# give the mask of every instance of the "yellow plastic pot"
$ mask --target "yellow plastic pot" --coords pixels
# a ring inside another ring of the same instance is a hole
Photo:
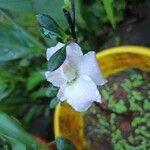
[[[101,68],[102,72],[106,78],[113,74],[114,74],[129,68],[136,68],[140,69],[144,71],[150,71],[150,48],[141,47],[137,46],[121,46],[123,47],[118,47],[105,50],[102,52],[97,53],[97,56],[98,62]],[[76,112],[73,108],[71,108],[68,104],[64,103],[63,105],[58,105],[55,111],[54,124],[55,137],[56,136],[63,136],[69,139],[77,146],[78,150],[82,150],[86,149],[87,143],[86,145],[86,141],[84,137],[84,128],[83,113]]]

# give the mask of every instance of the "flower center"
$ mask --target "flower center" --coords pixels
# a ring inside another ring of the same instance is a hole
[[[70,63],[66,61],[63,66],[63,74],[64,78],[68,81],[66,82],[71,82],[77,78],[77,70],[75,66],[71,64],[68,64]]]

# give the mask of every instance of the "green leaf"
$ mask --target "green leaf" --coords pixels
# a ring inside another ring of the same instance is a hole
[[[58,88],[54,86],[51,84],[50,86],[46,91],[46,95],[47,97],[51,97],[51,98],[56,96],[58,92]]]
[[[14,150],[27,150],[26,145],[12,138],[8,137],[5,138],[7,138],[7,142],[8,140],[11,146],[11,149]]]
[[[108,18],[113,28],[116,29],[116,23],[113,10],[113,7],[111,3],[111,0],[102,0],[104,5],[105,10]]]
[[[57,97],[56,97],[52,99],[50,103],[50,107],[51,109],[55,108],[60,101]]]
[[[31,76],[27,79],[27,90],[31,90],[41,83],[41,82],[45,80],[44,78],[44,74],[43,76],[42,72],[33,72],[29,75]]]
[[[0,86],[0,101],[1,101],[10,94],[13,88],[11,84],[10,83],[8,87],[8,83],[4,83],[6,82],[2,81],[2,78],[1,77]]]
[[[18,0],[0,0],[0,8],[8,9],[9,10],[19,12],[26,12],[26,13],[30,11],[31,13],[32,9],[31,1],[29,0],[22,1]]]
[[[29,150],[33,148],[33,147],[37,147],[37,143],[36,142],[32,137],[32,136],[27,133],[15,119],[10,117],[4,113],[2,112],[0,112],[0,135],[2,135],[7,139],[14,139],[14,140],[19,142],[20,143],[25,144],[26,146]]]
[[[150,110],[150,101],[146,99],[145,98],[143,106],[144,110]]]
[[[49,89],[45,87],[43,87],[39,89],[33,92],[32,92],[31,96],[31,100],[35,100],[40,99],[44,97],[46,98],[46,91]]]
[[[64,5],[67,10],[70,11],[72,6],[71,1],[72,0],[64,0]]]
[[[142,112],[142,110],[141,106],[137,103],[135,103],[132,99],[129,101],[130,105],[129,109],[132,111],[138,111]]]
[[[52,86],[48,87],[42,87],[37,90],[32,92],[31,96],[31,100],[35,100],[48,97],[52,98],[56,96],[58,92],[58,88],[54,87],[55,86]]]
[[[48,69],[49,71],[53,71],[59,68],[63,63],[66,57],[66,47],[64,47],[62,48],[53,54],[50,58],[48,62]]]
[[[1,26],[0,29],[0,47],[0,61],[7,61],[17,59],[23,57],[25,57],[32,54],[37,54],[37,49],[39,49],[39,47],[32,42],[31,41],[24,33],[17,29],[15,29],[11,27],[5,27]]]
[[[38,14],[45,14],[49,15],[50,14],[52,18],[55,18],[56,22],[62,27],[67,28],[67,23],[66,23],[62,12],[61,9],[63,5],[63,0],[41,0],[43,1],[39,0],[34,0],[32,2],[34,1],[34,9],[37,15]]]
[[[37,19],[40,25],[43,29],[44,31],[44,33],[47,37],[50,33],[51,36],[55,36],[60,38],[64,36],[65,35],[64,31],[60,28],[56,21],[51,17],[47,15],[43,14],[39,14],[38,16],[37,14]]]
[[[55,142],[56,142],[57,150],[77,150],[77,149],[73,143],[67,139],[62,137],[56,137]]]
[[[142,101],[144,98],[141,92],[133,90],[131,91],[132,97],[133,98],[138,101]]]
[[[31,96],[31,100],[35,100],[43,98],[50,97],[51,98],[56,96],[58,92],[58,88],[57,88],[52,85],[49,87],[44,87],[40,88],[37,90],[32,92]]]
[[[143,118],[138,116],[136,117],[132,120],[132,126],[134,127],[146,122],[146,120],[143,116]]]
[[[123,100],[119,100],[114,106],[115,111],[119,113],[123,113],[127,111],[127,109],[124,101]]]

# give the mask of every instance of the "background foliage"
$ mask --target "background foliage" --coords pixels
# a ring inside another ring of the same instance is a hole
[[[10,122],[14,122],[11,118],[10,120],[6,114],[15,116],[21,122],[23,127],[33,133],[40,134],[51,140],[53,137],[53,131],[52,127],[53,113],[49,108],[49,104],[52,99],[54,99],[58,89],[48,84],[45,80],[44,73],[47,68],[45,56],[45,51],[47,47],[50,47],[56,44],[56,39],[45,38],[41,31],[36,19],[36,14],[44,14],[49,15],[54,18],[61,27],[68,33],[69,29],[65,18],[62,12],[63,0],[26,0],[22,1],[18,0],[0,0],[0,112],[2,112],[1,118],[6,117]],[[136,22],[135,20],[140,18],[139,14],[134,10],[140,7],[145,8],[149,7],[149,1],[135,0],[134,2],[130,0],[86,0],[76,0],[76,30],[79,42],[86,51],[91,49],[96,50],[108,47],[124,44],[124,39],[121,38],[122,34],[120,32],[120,25],[127,20]],[[3,133],[0,126],[0,140],[5,143],[5,138],[10,142],[11,146],[15,147],[16,143],[23,147],[22,142],[13,137],[8,137],[6,133]],[[148,36],[142,30],[142,34],[148,38]],[[149,43],[144,41],[144,45],[148,45]],[[10,130],[14,128],[10,126]],[[134,44],[141,44],[140,42]],[[131,13],[131,16],[127,15]],[[35,142],[32,138],[33,142]]]

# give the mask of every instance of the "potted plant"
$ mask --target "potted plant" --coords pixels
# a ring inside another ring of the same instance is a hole
[[[115,74],[119,74],[119,72],[124,71],[130,68],[134,68],[142,70],[143,72],[150,71],[150,53],[149,48],[140,47],[136,46],[121,46],[123,47],[118,47],[109,49],[102,52],[99,52],[97,55],[98,62],[101,67],[101,69],[106,78],[108,78]],[[87,115],[87,113],[81,113],[77,112],[68,105],[68,104],[65,103],[61,105],[58,105],[55,111],[55,136],[63,136],[71,140],[77,147],[80,150],[86,149],[89,145],[87,141],[87,135],[85,135],[85,128],[87,128],[88,123],[85,124],[85,115]],[[140,114],[136,114],[136,110],[131,112],[135,112],[135,115],[131,122],[130,121],[131,126],[131,130],[133,125],[135,127],[138,122],[142,122],[142,120],[138,119],[138,115]],[[117,114],[114,113],[115,109],[110,109],[109,107],[108,111],[110,111],[111,116],[113,113],[117,117],[121,114],[125,114],[121,112],[126,112],[127,116],[131,114],[127,111],[117,112]],[[125,121],[124,121],[121,127],[125,129],[129,127],[129,122]],[[134,140],[131,135],[130,132],[134,132],[129,130],[128,133],[129,131],[128,138],[130,135],[130,141],[133,145]],[[146,129],[143,124],[143,127],[137,130],[145,130],[145,132],[148,132],[147,127]],[[130,145],[127,145],[122,137],[118,137],[126,144],[127,147],[131,149]],[[119,132],[114,132],[116,138],[117,133],[118,134],[123,134],[118,131]],[[107,106],[103,105],[102,103],[102,107],[107,110]],[[146,137],[149,138],[149,133],[147,133]],[[134,149],[138,144],[135,142]],[[117,147],[118,148],[122,148],[118,146],[119,144],[116,144]],[[147,101],[148,102],[148,100],[143,99],[143,101]],[[130,105],[131,106],[132,105],[132,101],[131,100]],[[99,120],[103,120],[100,116]],[[94,128],[92,129],[90,130],[94,132]],[[103,117],[107,117],[104,114]],[[148,122],[147,118],[145,122]],[[144,104],[147,105],[150,103],[147,103],[148,104]],[[135,119],[134,121],[133,123],[133,119]],[[111,133],[111,137],[113,136]],[[146,145],[147,147],[147,144],[143,144]],[[95,116],[97,112],[93,112],[96,113]],[[100,112],[99,115],[101,115]],[[132,88],[131,91],[132,93]],[[116,122],[118,121],[117,119]],[[105,143],[100,143],[103,144]]]

